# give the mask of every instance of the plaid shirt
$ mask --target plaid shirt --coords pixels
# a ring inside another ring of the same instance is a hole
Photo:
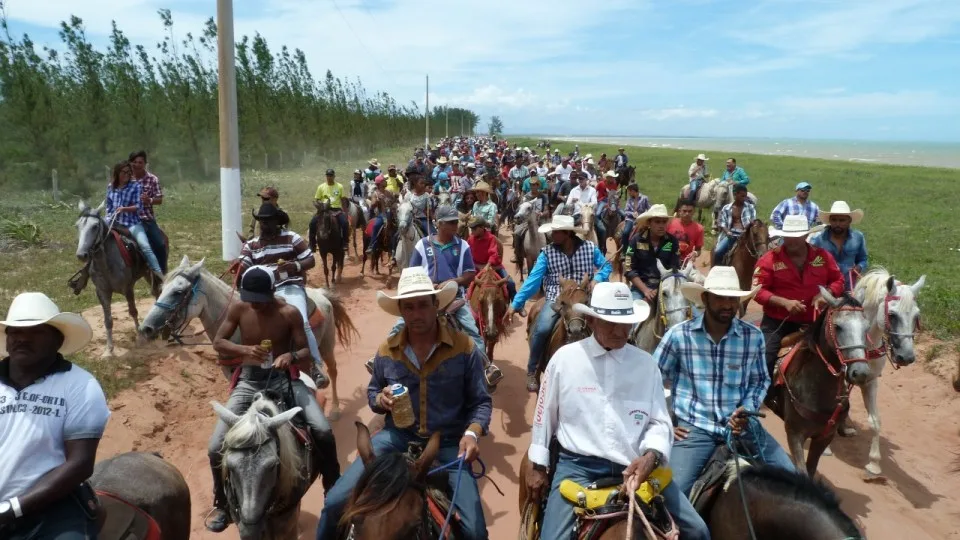
[[[148,171],[145,176],[137,181],[141,187],[141,193],[150,197],[151,199],[163,197],[163,193],[157,176]],[[156,220],[153,208],[153,204],[149,202],[141,202],[139,213],[140,220],[152,221]]]
[[[745,201],[741,210],[740,229],[735,230],[731,228],[733,221],[732,210],[733,212],[733,203],[729,203],[722,208],[717,224],[722,229],[729,229],[732,237],[739,237],[745,228],[756,219],[756,207],[748,201]]]
[[[780,202],[773,211],[770,218],[773,224],[776,229],[782,229],[784,217],[788,215],[805,215],[811,228],[819,221],[819,209],[815,202],[808,200],[805,204],[801,204],[796,197],[794,197]]]
[[[771,381],[765,362],[765,342],[762,332],[756,327],[735,317],[726,335],[716,345],[706,330],[702,314],[668,330],[653,355],[659,364],[665,387],[670,388],[674,399],[674,410],[676,417],[717,436],[723,436],[728,418],[740,406],[753,411],[759,410]]]
[[[107,216],[108,222],[116,214],[115,223],[122,225],[128,228],[141,223],[139,212],[125,212],[117,213],[117,209],[123,207],[136,206],[142,210],[142,204],[140,200],[141,194],[141,187],[139,183],[135,181],[130,181],[123,187],[116,189],[109,185],[107,189]]]

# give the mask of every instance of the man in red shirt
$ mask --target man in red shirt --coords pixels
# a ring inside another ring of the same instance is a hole
[[[507,279],[506,285],[511,303],[516,293],[516,284],[508,274],[502,263],[501,245],[495,235],[490,232],[488,222],[479,216],[473,216],[470,220],[469,225],[471,233],[466,240],[470,248],[475,266],[478,272],[486,265],[492,266],[499,276]]]
[[[765,253],[758,261],[753,275],[753,287],[760,287],[755,299],[763,308],[764,313],[761,326],[766,342],[766,361],[772,377],[783,337],[799,330],[802,326],[814,322],[818,311],[826,304],[819,294],[819,287],[823,286],[834,296],[842,296],[844,289],[843,276],[834,258],[828,251],[807,243],[806,238],[810,233],[820,231],[821,225],[811,230],[805,215],[791,215],[784,217],[783,230],[771,229],[770,235],[783,237],[783,245]]]
[[[684,202],[680,204],[677,218],[672,218],[668,224],[666,231],[675,237],[679,242],[679,256],[682,262],[694,252],[694,259],[703,248],[704,240],[704,227],[699,223],[695,222],[692,218],[694,210],[694,206],[688,202]]]

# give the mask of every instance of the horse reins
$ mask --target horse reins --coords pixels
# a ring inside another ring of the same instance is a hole
[[[693,311],[692,307],[689,303],[684,307],[667,309],[664,302],[663,285],[663,279],[658,288],[658,300],[657,304],[658,314],[657,325],[654,329],[654,335],[658,340],[662,338],[661,326],[664,331],[667,327],[667,316],[672,313],[679,311],[686,311],[686,320],[690,321],[693,317]],[[688,281],[687,276],[679,272],[673,272],[666,278],[673,278],[684,282]]]

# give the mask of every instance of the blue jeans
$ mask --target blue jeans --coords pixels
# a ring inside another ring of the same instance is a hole
[[[566,540],[572,538],[576,518],[572,504],[565,500],[558,489],[562,479],[569,479],[583,486],[603,478],[621,476],[625,466],[601,458],[577,455],[561,450],[546,506],[540,537],[544,539]],[[710,538],[709,532],[705,523],[688,500],[681,492],[674,480],[662,492],[666,508],[673,517],[680,531],[680,537],[684,540],[701,540]]]
[[[468,302],[455,312],[455,317],[462,327],[464,332],[472,339],[481,355],[485,357],[485,342],[480,334]],[[404,320],[400,316],[388,335],[391,336],[400,331],[404,324]]]
[[[5,540],[97,540],[98,529],[96,519],[90,519],[79,501],[73,494],[69,494],[60,500],[51,504],[42,511],[17,519],[13,530],[0,530]]]
[[[168,254],[164,236],[161,230],[155,220],[142,220],[141,222],[148,237],[152,249],[157,259],[162,272],[165,276],[168,268]]]
[[[634,224],[634,220],[630,219],[627,219],[623,222],[625,223],[621,238],[621,249],[625,251],[627,245],[629,241],[630,234],[633,228]]]
[[[310,327],[309,318],[307,311],[307,298],[305,289],[302,285],[294,284],[286,284],[275,289],[275,296],[283,298],[288,304],[297,308],[300,312],[304,322],[304,327],[310,351],[318,370],[323,371],[323,366],[315,334]]]
[[[506,285],[508,293],[508,297],[511,303],[517,292],[516,284],[512,278],[508,274],[505,268],[502,267],[502,266],[494,270],[500,278],[506,278],[507,280]]]
[[[426,235],[431,235],[436,233],[436,230],[432,226],[431,222],[425,217],[417,218],[422,228]]]
[[[718,265],[722,264],[723,258],[734,245],[739,238],[725,234],[722,233],[714,249],[714,262]]]
[[[673,472],[673,482],[683,494],[688,495],[706,463],[719,445],[726,444],[723,439],[679,419],[678,426],[688,429],[689,433],[686,439],[674,442],[670,458],[670,462]],[[758,450],[755,445],[753,435],[745,432],[740,441],[746,451],[752,454],[760,454],[765,463],[778,466],[790,471],[795,471],[795,467],[787,454],[770,434],[758,422],[751,422],[751,430],[757,430],[756,435],[762,447]]]
[[[163,276],[163,273],[158,260],[150,244],[149,238],[142,222],[129,227],[128,229],[132,237],[136,242],[150,269]]]
[[[316,534],[316,540],[332,540],[336,538],[337,526],[347,501],[364,470],[363,462],[358,457],[326,495]],[[460,486],[454,505],[460,517],[460,523],[466,538],[473,540],[485,540],[488,536],[481,501],[476,481],[465,468],[460,473]],[[409,432],[392,428],[385,428],[372,437],[372,448],[375,455],[381,455],[392,452],[406,452],[409,443],[415,440],[422,441]],[[459,439],[445,439],[441,443],[437,461],[442,464],[448,463],[457,459],[459,450]],[[451,496],[457,481],[457,473],[455,469],[448,474]]]
[[[561,314],[553,309],[551,302],[547,301],[539,312],[533,328],[532,334],[529,341],[530,345],[530,353],[528,362],[527,375],[533,375],[536,371],[540,360],[545,353],[549,338],[555,325],[560,321]]]

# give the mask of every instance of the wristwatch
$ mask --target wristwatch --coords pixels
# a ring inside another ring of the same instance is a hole
[[[649,449],[643,454],[645,455],[649,454],[653,454],[654,458],[655,458],[654,463],[654,469],[658,468],[662,465],[663,461],[663,454],[655,449]]]

